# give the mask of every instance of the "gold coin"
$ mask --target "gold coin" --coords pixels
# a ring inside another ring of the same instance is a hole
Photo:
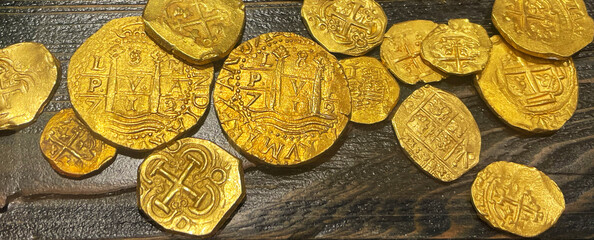
[[[60,73],[60,63],[42,44],[36,43],[26,42],[12,45],[0,50],[0,130],[15,130],[23,127],[35,121],[38,116],[43,110],[44,106],[50,101],[50,97],[53,93],[57,85],[57,81]]]
[[[339,61],[345,71],[352,101],[352,115],[350,121],[365,124],[373,124],[385,120],[395,106],[398,100],[400,89],[396,81],[380,61],[375,58],[369,57],[355,57]]]
[[[529,54],[540,57],[558,59],[568,57],[580,50],[593,41],[594,37],[594,21],[588,14],[584,0],[542,0],[538,1],[528,0],[496,0],[493,7],[492,16],[493,23],[505,39],[513,46],[517,49]]]
[[[140,166],[138,172],[138,204],[140,209],[158,224],[168,230],[199,236],[206,236],[214,234],[216,229],[229,217],[245,196],[243,181],[243,170],[239,160],[213,143],[206,140],[191,138],[184,138],[168,144],[166,148],[157,151],[148,156]]]
[[[392,123],[400,143],[407,154],[415,163],[432,176],[442,181],[447,182],[455,180],[478,163],[481,143],[481,136],[477,125],[473,117],[462,101],[452,94],[428,85],[426,85],[412,93],[407,99],[402,102],[392,119]]]
[[[500,161],[492,163],[479,172],[471,188],[472,200],[480,218],[492,226],[524,237],[534,237],[545,231],[555,224],[565,208],[565,202],[563,194],[555,182],[546,175],[535,168],[510,162]]]
[[[40,148],[53,169],[66,176],[73,177],[80,177],[98,170],[116,155],[116,149],[91,135],[91,133],[83,123],[77,118],[73,109],[69,108],[60,111],[49,120],[41,135],[40,142]]]
[[[231,140],[243,151],[269,164],[276,165],[294,165],[308,161],[328,149],[341,134],[349,120],[351,109],[351,100],[345,74],[335,57],[311,40],[291,33],[268,33],[243,43],[230,54],[221,71],[215,85],[213,99],[219,119],[223,129]]]
[[[380,48],[380,55],[383,62],[398,79],[407,84],[414,84],[420,81],[425,82],[435,82],[439,81],[445,77],[446,74],[434,68],[423,60],[421,56],[421,43],[430,32],[438,26],[436,23],[426,20],[413,20],[394,24],[385,35],[385,39]]]
[[[89,38],[75,53],[71,59],[68,74],[68,86],[72,104],[84,122],[94,131],[115,144],[135,150],[144,150],[153,149],[170,141],[196,124],[203,114],[209,103],[209,90],[213,77],[213,68],[211,64],[200,67],[190,66],[168,54],[147,37],[140,17],[127,17],[110,21]]]
[[[353,56],[361,56],[368,52],[382,42],[387,25],[387,18],[381,6],[373,0],[305,0],[301,10],[301,14],[307,27],[315,39],[331,52],[345,54]]]
[[[491,49],[491,42],[485,29],[480,25],[472,23],[467,19],[450,19],[447,25],[441,24],[431,32],[427,36],[423,41],[421,46],[422,57],[434,66],[447,73],[459,75],[468,75],[482,70],[487,63]]]
[[[492,36],[493,48],[489,62],[484,70],[476,77],[475,86],[482,97],[499,118],[513,127],[532,132],[546,132],[560,129],[568,119],[570,119],[577,107],[578,95],[578,80],[575,66],[571,58],[563,61],[542,59],[525,54],[512,48],[498,36]]]
[[[239,41],[244,26],[245,16],[243,0],[149,0],[143,14],[146,31],[159,45],[170,51],[175,55],[191,63],[198,64],[206,64],[225,57]]]

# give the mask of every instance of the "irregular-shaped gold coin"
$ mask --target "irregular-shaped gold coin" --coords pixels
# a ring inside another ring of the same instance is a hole
[[[345,71],[352,101],[352,115],[350,121],[365,124],[373,124],[385,120],[396,104],[398,100],[400,91],[398,84],[381,62],[375,58],[369,57],[355,57],[339,61]]]
[[[493,48],[489,62],[486,67],[476,78],[475,85],[479,93],[498,117],[513,127],[532,132],[546,132],[560,129],[568,119],[570,119],[577,107],[578,95],[578,80],[575,66],[571,58],[563,61],[542,59],[525,54],[512,48],[498,36],[492,36]]]
[[[556,59],[568,57],[580,50],[593,41],[594,37],[594,21],[588,14],[584,0],[495,0],[492,13],[492,21],[504,38],[513,46],[517,49],[532,55],[545,58],[554,58]]]
[[[565,202],[563,194],[555,182],[543,173],[535,168],[511,162],[500,161],[492,163],[479,172],[472,186],[471,191],[473,203],[480,217],[492,226],[524,237],[531,237],[536,236],[545,231],[555,224],[565,208]]]
[[[15,129],[21,128],[35,121],[38,115],[42,112],[45,105],[51,100],[50,97],[55,90],[60,72],[60,63],[42,44],[36,43],[26,42],[12,45],[0,50],[0,130]]]
[[[244,26],[245,19],[244,4],[242,0],[149,0],[143,14],[146,31],[159,45],[170,51],[175,55],[191,63],[198,64],[205,64],[225,57],[232,49],[239,40]]]
[[[424,61],[421,56],[421,43],[430,32],[438,26],[436,23],[426,20],[413,20],[394,24],[385,35],[385,39],[380,48],[380,54],[382,61],[398,79],[407,84],[414,84],[420,81],[425,82],[437,82],[444,78],[445,74]]]
[[[304,21],[310,32],[318,42],[331,52],[340,53],[355,56],[361,56],[368,52],[382,42],[387,25],[387,18],[381,6],[373,0],[304,0],[303,6],[301,12]]]
[[[209,103],[209,90],[213,77],[213,65],[198,67],[190,66],[168,54],[147,37],[140,17],[127,17],[110,21],[89,38],[75,53],[71,59],[68,74],[68,86],[72,104],[84,122],[94,131],[113,143],[135,150],[144,150],[153,149],[173,139],[196,124],[203,114]]]
[[[491,42],[485,29],[480,25],[472,23],[467,19],[450,19],[447,25],[441,24],[431,32],[427,36],[422,43],[422,57],[434,66],[447,73],[459,75],[468,75],[482,70],[487,63],[491,49]]]
[[[87,128],[77,117],[73,109],[64,109],[59,112],[49,120],[41,135],[40,142],[40,148],[53,169],[66,176],[73,177],[80,177],[98,170],[116,155],[116,149],[99,139],[95,138]]]
[[[166,148],[157,151],[148,156],[140,166],[138,172],[138,204],[140,209],[158,224],[168,230],[199,236],[207,236],[214,233],[245,197],[243,182],[243,170],[239,160],[213,143],[206,140],[191,138],[184,138],[168,144]]]
[[[268,33],[243,43],[231,53],[219,75],[214,88],[213,100],[222,127],[228,136],[238,147],[268,164],[277,165],[294,165],[308,161],[328,149],[337,139],[348,123],[351,111],[351,100],[345,74],[335,57],[311,40],[291,33]]]
[[[415,91],[405,100],[400,105],[392,119],[392,123],[400,143],[407,154],[415,163],[432,176],[442,181],[447,182],[455,180],[478,163],[481,143],[481,134],[473,117],[462,101],[452,94],[426,84],[425,86]]]

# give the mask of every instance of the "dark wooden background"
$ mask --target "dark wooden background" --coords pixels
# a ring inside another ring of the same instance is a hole
[[[245,174],[247,199],[215,237],[228,239],[247,238],[505,238],[515,236],[492,228],[478,218],[470,200],[470,187],[478,171],[494,161],[505,160],[534,166],[548,174],[561,187],[567,204],[565,211],[555,226],[539,236],[545,238],[593,238],[594,231],[594,44],[590,45],[574,56],[579,76],[579,105],[575,114],[560,131],[548,136],[525,136],[511,129],[498,120],[478,96],[470,77],[453,77],[433,85],[456,94],[470,109],[482,133],[482,148],[479,165],[452,183],[441,183],[421,172],[404,154],[388,121],[370,126],[350,124],[337,144],[316,164],[296,169],[275,169],[244,162],[249,168]],[[73,180],[60,177],[42,157],[38,144],[41,131],[49,118],[59,110],[70,106],[65,77],[70,57],[81,43],[110,19],[141,14],[147,0],[0,0],[0,48],[23,41],[34,41],[44,43],[61,62],[63,67],[60,86],[52,100],[36,123],[18,132],[0,132],[0,239],[21,239],[144,238],[163,239],[184,237],[161,231],[137,209],[135,192],[136,172],[142,156],[137,154],[132,157],[120,154],[114,162],[98,175],[82,180]],[[484,26],[490,34],[497,34],[489,18],[493,0],[379,0],[389,18],[389,25],[410,19],[428,19],[443,23],[452,18],[467,18]],[[243,41],[261,34],[274,31],[289,31],[310,37],[300,18],[301,1],[245,0],[247,20]],[[244,160],[224,139],[212,106],[203,124],[187,134],[213,141]],[[412,86],[401,84],[401,101],[420,85]],[[594,15],[594,1],[586,0],[590,15]],[[368,55],[378,57],[379,48]]]

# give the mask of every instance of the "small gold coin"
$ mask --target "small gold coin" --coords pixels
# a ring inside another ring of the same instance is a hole
[[[50,98],[56,87],[60,71],[60,63],[42,44],[36,43],[26,42],[12,45],[0,50],[0,130],[13,130],[21,128],[35,121],[38,116],[43,110],[44,106],[51,100]]]
[[[375,58],[369,57],[355,57],[339,61],[345,71],[352,101],[352,115],[350,121],[365,124],[373,124],[385,120],[398,101],[400,89],[396,81],[380,61]]]
[[[439,81],[445,77],[446,74],[436,69],[422,59],[421,54],[421,43],[430,32],[438,26],[436,23],[426,20],[413,20],[394,24],[385,35],[385,39],[380,48],[380,55],[383,62],[398,79],[407,84],[414,84],[420,81],[425,82],[435,82]]]
[[[72,103],[82,119],[92,130],[115,144],[135,150],[144,150],[153,149],[168,142],[195,125],[201,117],[209,103],[209,90],[213,77],[213,68],[211,64],[200,67],[190,66],[168,54],[147,37],[140,17],[127,17],[110,21],[89,38],[75,53],[71,59],[68,74],[68,87]]]
[[[168,144],[166,148],[157,151],[148,156],[140,166],[138,172],[138,200],[139,208],[159,225],[168,230],[199,236],[206,236],[214,234],[215,232],[245,197],[243,182],[243,170],[239,160],[213,143],[206,140],[191,138],[184,138]]]
[[[555,182],[542,172],[534,168],[510,162],[500,161],[492,163],[479,172],[471,188],[472,200],[480,218],[492,226],[524,237],[534,237],[545,231],[555,224],[565,208],[565,202],[563,194]]]
[[[302,7],[301,14],[307,27],[315,39],[331,52],[345,54],[353,56],[361,56],[368,52],[382,42],[387,25],[387,18],[381,6],[373,0],[305,0]]]
[[[513,127],[532,132],[546,132],[560,129],[567,120],[571,118],[577,107],[578,95],[578,80],[575,66],[571,58],[561,61],[544,59],[531,56],[515,50],[498,36],[492,36],[493,48],[489,62],[484,70],[476,77],[475,86],[482,97],[499,118]]]
[[[496,0],[493,7],[492,16],[493,23],[505,39],[513,46],[517,49],[524,52],[538,57],[559,59],[569,57],[592,42],[594,38],[594,21],[588,14],[584,0]]]
[[[491,42],[485,29],[480,25],[472,23],[467,19],[450,19],[447,25],[441,24],[431,32],[427,36],[422,43],[422,57],[434,66],[447,73],[458,75],[468,75],[482,70],[487,63],[491,49]]]
[[[90,130],[77,118],[73,109],[64,109],[59,112],[49,120],[41,135],[40,144],[42,152],[54,170],[65,176],[74,177],[80,177],[98,170],[116,155],[116,149],[91,135]]]
[[[407,154],[415,163],[432,176],[442,181],[447,182],[455,180],[478,163],[481,143],[481,136],[477,125],[473,117],[462,101],[452,94],[426,84],[425,86],[415,91],[405,100],[400,105],[392,119],[392,123],[400,143]]]
[[[191,63],[203,65],[225,57],[239,41],[244,25],[245,19],[244,4],[242,0],[149,0],[144,11],[143,17],[147,34],[161,46],[170,51],[175,55]]]
[[[266,163],[274,165],[293,165],[303,163],[317,156],[333,145],[348,123],[351,112],[351,100],[345,74],[337,59],[312,40],[290,33],[268,33],[243,43],[231,53],[225,63],[215,84],[213,99],[222,128],[233,142],[241,149]]]

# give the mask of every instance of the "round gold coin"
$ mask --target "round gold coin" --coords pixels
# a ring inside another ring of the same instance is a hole
[[[495,0],[492,13],[492,20],[495,26],[506,40],[517,49],[534,56],[546,58],[552,58],[557,59],[569,57],[592,42],[594,38],[594,21],[589,15],[583,0],[542,0],[538,1],[522,0]]]
[[[168,144],[165,148],[157,151],[148,156],[140,166],[138,170],[138,204],[140,209],[159,225],[168,230],[199,236],[211,236],[233,212],[245,196],[243,181],[243,170],[239,160],[213,143],[206,140],[191,138],[184,138]]]
[[[467,19],[450,19],[447,25],[441,24],[431,32],[427,36],[422,42],[421,51],[423,58],[434,66],[447,73],[458,75],[468,75],[482,70],[487,63],[491,49],[491,42],[485,29],[480,25],[472,23]]]
[[[71,59],[68,74],[68,87],[72,104],[84,122],[94,131],[115,144],[135,150],[144,150],[153,149],[168,142],[195,125],[204,113],[209,103],[209,93],[213,75],[213,65],[198,67],[190,66],[168,54],[147,37],[140,17],[127,17],[110,21],[82,44]]]
[[[445,74],[424,61],[421,56],[421,43],[430,32],[438,26],[436,23],[426,20],[413,20],[394,24],[385,35],[385,39],[382,44],[380,50],[380,54],[382,61],[398,79],[407,84],[414,84],[420,81],[426,83],[439,81],[445,77]]]
[[[373,124],[385,120],[397,103],[400,91],[398,84],[381,62],[375,58],[369,57],[355,57],[339,61],[345,71],[352,101],[352,115],[350,121],[365,124]]]
[[[43,110],[44,106],[51,100],[50,98],[56,87],[60,71],[60,63],[42,44],[36,43],[26,42],[12,45],[0,50],[0,130],[15,130],[23,127],[35,121],[38,116]]]
[[[311,40],[291,33],[268,33],[243,43],[230,54],[221,71],[215,85],[213,99],[221,125],[226,134],[240,149],[266,163],[274,165],[294,165],[308,161],[326,150],[336,141],[348,122],[351,112],[351,100],[345,74],[335,57]]]
[[[385,31],[387,26],[387,18],[381,6],[373,0],[304,0],[303,6],[301,10],[301,15],[310,32],[318,42],[331,52],[345,54],[353,56],[361,56],[380,44],[383,40]]]
[[[500,161],[492,163],[478,173],[471,189],[472,200],[480,218],[492,226],[524,237],[534,237],[547,230],[556,223],[565,208],[565,202],[563,194],[555,182],[542,172],[534,168],[510,162]]]
[[[80,177],[98,170],[112,159],[116,154],[116,149],[99,139],[95,138],[87,128],[77,117],[73,109],[69,108],[60,111],[49,120],[41,135],[40,142],[40,147],[47,160],[55,171],[63,175],[70,177]]]
[[[458,178],[478,163],[481,144],[481,135],[473,116],[460,99],[454,95],[426,84],[415,91],[406,99],[402,102],[392,119],[392,123],[398,139],[402,147],[410,158],[427,173],[440,180],[446,182],[452,181]]]
[[[146,31],[159,45],[170,51],[175,55],[191,63],[203,65],[225,57],[238,42],[244,27],[245,17],[243,0],[149,0],[143,14]]]
[[[545,132],[558,130],[569,120],[577,108],[578,94],[578,82],[576,69],[571,58],[564,60],[551,60],[534,57],[515,50],[498,36],[492,36],[493,48],[489,62],[484,70],[476,77],[475,86],[482,97],[499,118],[513,127],[532,132]]]

